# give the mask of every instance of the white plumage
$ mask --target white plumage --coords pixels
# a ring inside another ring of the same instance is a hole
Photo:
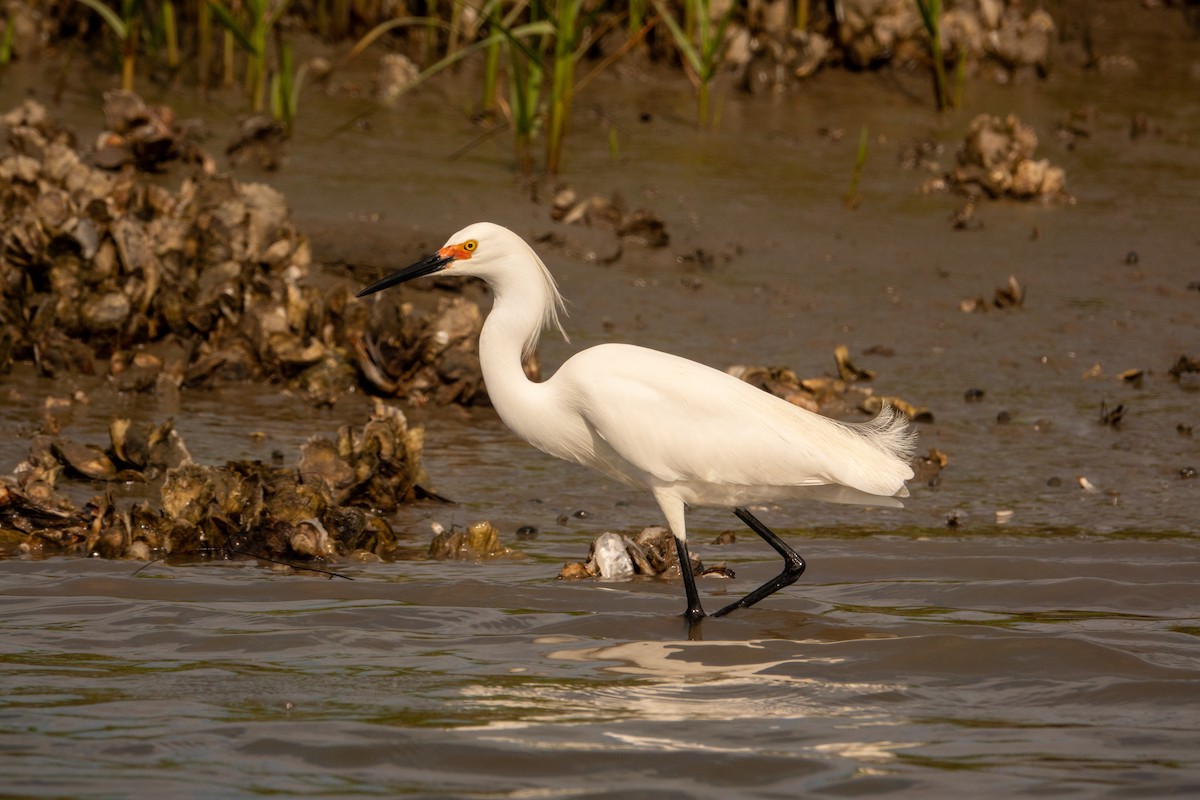
[[[542,327],[558,328],[562,300],[551,275],[535,252],[515,233],[492,223],[475,223],[454,234],[437,253],[366,288],[359,297],[434,271],[483,278],[493,290],[495,302],[480,335],[481,366],[490,397],[498,414],[513,431],[546,453],[588,466],[625,483],[651,490],[674,533],[682,564],[688,564],[684,512],[686,505],[729,507],[785,558],[782,575],[716,614],[748,606],[794,581],[804,569],[803,560],[744,508],[749,503],[795,499],[898,507],[906,491],[915,436],[906,419],[888,407],[868,423],[842,423],[802,409],[718,370],[670,354],[631,345],[604,344],[579,352],[543,383],[530,382],[522,368],[522,357],[535,349]],[[690,570],[683,569],[690,619],[704,617]]]

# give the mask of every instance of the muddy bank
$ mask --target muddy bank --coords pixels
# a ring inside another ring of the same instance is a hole
[[[0,266],[4,290],[2,371],[27,363],[47,380],[100,375],[117,394],[147,393],[175,399],[183,392],[240,382],[275,384],[321,408],[363,389],[412,404],[487,405],[476,348],[482,315],[478,302],[444,289],[420,294],[437,300],[354,303],[345,280],[314,279],[307,240],[293,224],[283,195],[267,185],[239,182],[219,172],[214,159],[177,126],[168,106],[148,106],[130,92],[109,92],[105,98],[105,129],[92,148],[76,150],[74,134],[57,123],[44,107],[30,100],[2,118],[11,151],[0,163],[7,181],[2,199],[6,229]],[[171,423],[155,424],[115,416],[108,422],[109,447],[78,443],[63,433],[56,411],[91,402],[82,390],[72,398],[46,398],[43,420],[3,497],[5,548],[14,555],[76,554],[147,559],[187,553],[323,559],[359,555],[394,557],[396,539],[380,515],[430,493],[421,465],[420,429],[407,433],[403,414],[378,403],[360,440],[344,425],[337,443],[315,438],[304,446],[297,472],[243,461],[218,468],[195,465]],[[888,401],[916,418],[931,419],[930,413],[896,396],[878,395],[867,384],[875,375],[852,364],[844,347],[836,349],[836,377],[801,380],[788,368],[731,367],[729,372],[808,409],[837,415],[874,414]],[[541,242],[569,248],[588,242],[616,248],[648,253],[670,242],[663,221],[647,210],[624,211],[618,201],[576,200],[563,188],[548,217],[564,227]],[[55,491],[60,481],[86,480],[100,486],[150,482],[159,488],[156,505],[117,503],[109,490],[80,507]],[[191,164],[176,193],[154,180],[156,172]],[[374,513],[347,516],[346,505],[362,505]],[[534,357],[526,368],[535,379],[540,369]]]
[[[631,538],[660,518],[652,499],[548,458],[515,440],[487,407],[427,403],[403,409],[426,433],[422,460],[435,491],[460,502],[402,504],[386,521],[423,553],[436,523],[454,555],[472,541],[491,550],[488,519],[507,555],[491,560],[340,561],[334,568],[354,581],[274,576],[248,562],[182,568],[78,557],[0,560],[0,641],[11,690],[0,696],[7,785],[21,795],[205,794],[672,795],[706,798],[835,795],[916,796],[1032,795],[1188,795],[1200,780],[1195,744],[1200,480],[1195,478],[1200,401],[1194,366],[1200,329],[1194,190],[1200,174],[1197,44],[1187,30],[1144,27],[1179,14],[1180,6],[1088,0],[1095,52],[1132,58],[1139,71],[1052,69],[1046,78],[997,86],[969,81],[962,112],[932,115],[927,73],[821,71],[796,92],[724,98],[717,131],[696,132],[692,88],[677,81],[596,79],[575,129],[567,183],[583,198],[623,196],[626,209],[651,208],[663,220],[671,245],[601,264],[587,256],[614,252],[612,236],[550,220],[550,190],[532,194],[512,176],[512,146],[495,137],[454,158],[480,131],[460,110],[468,83],[413,94],[363,127],[328,133],[361,110],[318,93],[304,99],[318,124],[298,126],[281,170],[237,167],[236,181],[268,183],[284,195],[316,261],[357,286],[414,260],[475,218],[503,222],[537,244],[570,303],[569,343],[546,337],[541,355],[548,373],[578,348],[613,339],[655,347],[713,364],[787,365],[796,376],[833,375],[838,344],[879,393],[898,393],[936,412],[921,428],[923,450],[938,449],[901,510],[807,504],[754,510],[809,562],[803,580],[750,610],[706,623],[702,640],[687,640],[679,584],[665,579],[555,581],[603,532]],[[118,392],[107,378],[64,371],[51,378],[20,362],[0,379],[0,472],[25,459],[44,422],[46,397],[64,398],[58,435],[107,448],[113,417],[160,425],[169,418],[199,465],[248,460],[297,469],[303,443],[367,421],[373,403],[359,390],[321,406],[279,384],[219,383],[177,391]],[[924,180],[949,173],[972,118],[1013,114],[1038,133],[1037,156],[1065,169],[1074,206],[981,197],[964,225],[960,194],[916,192]],[[705,563],[726,563],[737,576],[700,581],[706,605],[739,596],[779,570],[757,536],[716,544],[734,516],[702,509],[689,514],[690,540]],[[74,129],[98,132],[101,85],[70,81],[59,111]],[[46,100],[55,79],[10,69],[0,82],[0,110],[18,106],[26,89]],[[870,128],[856,211],[843,206],[863,125]],[[220,154],[241,95],[211,113]],[[59,487],[81,508],[98,489],[66,481]],[[197,115],[177,90],[180,117]],[[915,152],[938,166],[913,168]]]
[[[229,390],[247,375],[331,414],[362,414],[362,392],[402,398],[419,418],[437,417],[439,439],[425,453],[434,489],[464,502],[461,512],[419,506],[394,515],[408,531],[493,519],[503,536],[527,524],[550,530],[580,506],[594,511],[593,525],[619,531],[658,520],[639,498],[615,511],[605,483],[565,472],[553,512],[529,504],[543,489],[510,492],[512,483],[542,487],[548,464],[506,438],[487,413],[471,347],[488,300],[474,288],[455,300],[440,286],[357,311],[344,297],[370,279],[424,254],[471,216],[502,221],[536,241],[572,302],[572,345],[548,341],[542,353],[550,369],[576,347],[614,338],[675,351],[724,369],[733,365],[792,400],[814,400],[841,380],[839,413],[868,413],[879,396],[898,396],[933,413],[920,467],[928,493],[913,500],[919,526],[976,525],[1002,520],[1047,525],[1188,529],[1180,498],[1191,495],[1192,374],[1169,375],[1181,358],[1194,360],[1187,225],[1179,203],[1194,155],[1186,42],[1159,28],[1133,27],[1141,68],[1165,76],[1139,95],[1135,73],[1105,72],[1082,81],[1062,72],[1000,88],[971,83],[973,108],[936,120],[919,94],[923,76],[896,74],[898,88],[845,73],[826,74],[785,100],[728,94],[719,131],[696,131],[688,119],[691,94],[661,81],[601,81],[592,113],[621,130],[621,152],[615,158],[603,135],[577,129],[581,147],[565,185],[576,199],[558,205],[563,186],[514,180],[509,146],[495,139],[455,155],[478,128],[446,112],[445,95],[425,90],[330,140],[327,128],[298,128],[280,171],[242,165],[234,178],[221,157],[171,165],[138,188],[135,158],[104,179],[132,223],[167,219],[197,253],[253,252],[246,262],[222,256],[205,294],[185,282],[180,297],[208,297],[192,319],[145,304],[148,269],[125,270],[137,251],[121,252],[113,222],[91,222],[109,254],[106,268],[84,263],[85,241],[59,243],[15,311],[9,337],[42,377],[16,370],[7,420],[34,436],[45,397],[82,380],[88,362],[118,402],[169,406],[156,422],[207,393],[235,397],[248,419],[195,418],[218,433],[208,451],[247,447],[240,431],[268,428],[283,441],[293,436],[275,421],[254,421],[255,390]],[[207,219],[255,219],[238,192],[249,190],[287,209],[275,234],[199,247]],[[1067,174],[1076,205],[1015,202],[1006,187],[1044,161]],[[853,132],[865,118],[872,133],[857,212],[841,206],[855,161]],[[28,339],[34,309],[47,321],[60,312],[81,339]],[[974,196],[917,193],[930,175],[955,177],[957,163]],[[64,111],[87,131],[110,127],[91,98]],[[875,382],[847,381],[830,357],[841,346]],[[964,145],[987,134],[1005,157],[958,160]],[[312,99],[316,115],[341,120],[350,112],[336,94]],[[1098,26],[1096,47],[1116,53],[1124,41]],[[89,442],[103,442],[111,417],[90,420]],[[834,525],[845,513],[818,509],[807,520]],[[49,304],[55,274],[73,289]],[[8,464],[25,459],[28,440],[17,440]],[[131,338],[154,331],[165,339],[135,344]],[[863,520],[870,525],[904,525],[891,517]],[[107,301],[84,314],[82,297]],[[276,243],[289,264],[266,257]],[[98,166],[80,163],[86,185]],[[172,269],[179,251],[157,257]],[[467,411],[438,412],[443,401]],[[216,193],[215,207],[195,200]]]

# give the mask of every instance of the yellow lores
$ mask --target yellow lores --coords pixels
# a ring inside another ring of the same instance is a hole
[[[439,257],[451,259],[451,263],[447,264],[447,267],[451,266],[454,260],[462,260],[469,259],[478,246],[478,241],[474,239],[470,239],[460,244],[454,245],[449,244],[439,249],[438,253]]]

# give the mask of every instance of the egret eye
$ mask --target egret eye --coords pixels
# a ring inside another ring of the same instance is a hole
[[[471,239],[462,244],[462,249],[469,253],[475,251],[478,246],[477,240]]]

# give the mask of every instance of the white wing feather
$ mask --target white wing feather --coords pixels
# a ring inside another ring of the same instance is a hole
[[[821,499],[845,502],[870,502],[858,493],[880,497],[904,496],[904,481],[911,477],[912,436],[904,419],[889,409],[868,423],[841,423],[801,409],[718,370],[669,354],[629,345],[609,344],[586,349],[568,361],[551,380],[566,401],[572,400],[593,434],[608,447],[594,446],[590,465],[634,483],[692,486],[693,502],[702,502],[708,494],[714,503],[725,500],[724,489],[761,487],[760,498],[809,494]],[[850,493],[803,491],[803,487],[849,487]]]

